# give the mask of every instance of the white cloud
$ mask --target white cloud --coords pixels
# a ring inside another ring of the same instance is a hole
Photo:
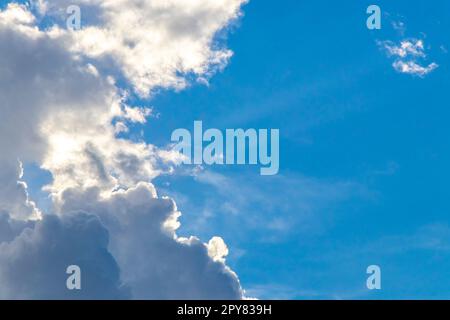
[[[393,65],[394,69],[399,72],[402,73],[410,74],[415,75],[424,76],[436,69],[439,66],[435,63],[432,63],[425,67],[420,65],[413,61],[404,61],[398,60],[393,63]]]
[[[418,57],[425,57],[424,49],[424,45],[422,40],[413,39],[409,40],[403,40],[398,46],[393,43],[389,41],[382,43],[385,48],[390,55],[395,56],[401,57],[403,58],[409,56],[407,55]]]
[[[119,88],[111,74],[123,73],[138,93],[144,96],[158,87],[181,89],[187,85],[189,76],[208,77],[215,68],[224,66],[232,52],[224,48],[218,49],[213,43],[214,35],[239,15],[243,0],[143,1],[78,0],[69,3],[81,5],[87,26],[79,32],[70,32],[56,26],[42,31],[36,25],[36,19],[26,6],[11,4],[0,13],[0,111],[2,116],[0,130],[0,218],[0,229],[6,232],[0,239],[0,298],[71,298],[62,288],[64,275],[51,276],[64,271],[64,265],[77,258],[95,263],[106,278],[96,274],[95,278],[88,278],[90,288],[82,298],[126,297],[122,282],[129,287],[132,298],[242,298],[242,292],[237,276],[225,265],[226,245],[216,237],[208,245],[195,238],[179,238],[176,234],[179,214],[173,200],[158,198],[151,181],[164,170],[158,163],[166,161],[165,154],[150,144],[116,137],[117,132],[125,132],[127,122],[144,123],[150,111],[142,108],[133,108],[125,104],[127,92]],[[26,185],[22,182],[18,158],[25,163],[36,163],[51,173],[53,180],[46,189],[50,192],[58,218],[43,213],[42,219],[30,224],[29,218],[39,218],[40,212],[29,198]],[[47,14],[57,19],[58,13],[65,12],[65,1],[34,1],[40,15]],[[33,288],[32,283],[39,283],[39,288]],[[94,268],[88,262],[85,268]],[[73,214],[82,211],[89,214]]]
[[[131,122],[144,124],[146,121],[147,117],[151,115],[152,110],[149,108],[143,108],[126,106],[124,108],[124,113],[123,118],[128,120]]]
[[[0,12],[0,23],[7,25],[19,24],[30,25],[35,22],[35,18],[32,13],[27,10],[25,6],[14,3],[9,3],[6,10]]]
[[[421,65],[421,60],[425,60],[427,56],[425,52],[424,40],[414,39],[406,39],[397,44],[391,41],[379,41],[378,44],[386,52],[389,57],[394,57],[393,67],[397,72],[407,74],[423,77],[435,70],[439,65],[435,62],[425,65]]]
[[[208,246],[208,255],[215,261],[224,261],[225,257],[229,254],[229,251],[227,246],[221,237],[214,237],[209,241]]]
[[[236,275],[225,264],[223,259],[227,254],[227,248],[222,239],[215,237],[206,245],[195,237],[181,238],[176,235],[176,231],[179,226],[178,218],[180,214],[173,200],[166,198],[158,198],[154,186],[148,183],[142,183],[126,191],[120,190],[113,193],[107,198],[100,196],[100,191],[96,188],[84,191],[77,189],[67,189],[63,195],[63,205],[59,209],[61,213],[80,209],[86,212],[95,212],[109,231],[111,236],[110,250],[121,268],[123,281],[130,286],[134,298],[141,299],[238,299],[242,298],[242,292]]]
[[[83,29],[77,32],[65,32],[61,30],[53,30],[54,35],[63,38],[71,44],[70,48],[76,52],[94,59],[101,63],[107,63],[110,58],[115,63],[141,96],[146,96],[156,87],[183,89],[188,84],[187,77],[191,76],[202,79],[209,77],[215,70],[219,70],[225,66],[232,55],[232,51],[214,44],[215,35],[240,15],[240,6],[248,0],[192,0],[188,1],[172,0],[134,1],[118,0],[48,0],[49,14],[60,15],[69,4],[80,6],[83,14]],[[96,15],[89,15],[89,11],[94,11]]]
[[[2,52],[0,59],[0,94],[2,98],[2,125],[0,129],[1,136],[6,138],[0,139],[1,158],[10,162],[20,159],[25,162],[36,162],[52,173],[54,180],[49,189],[56,194],[68,187],[78,186],[80,187],[99,186],[107,190],[119,185],[127,187],[133,185],[142,180],[148,180],[156,176],[159,172],[154,166],[153,146],[142,143],[135,143],[115,137],[115,129],[111,122],[115,118],[142,122],[143,112],[122,106],[122,97],[111,79],[102,77],[92,71],[92,67],[79,61],[65,48],[64,44],[31,26],[14,25],[0,25],[0,48]]]

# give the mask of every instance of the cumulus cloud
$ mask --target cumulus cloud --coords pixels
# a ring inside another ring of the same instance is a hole
[[[224,258],[228,255],[229,251],[227,246],[221,237],[214,237],[209,241],[208,246],[208,255],[216,261],[224,261]]]
[[[143,299],[169,298],[184,299],[241,299],[242,294],[237,277],[224,263],[227,250],[225,243],[218,237],[213,238],[207,246],[195,237],[187,238],[181,238],[176,235],[176,231],[179,226],[178,218],[180,215],[173,200],[166,198],[158,198],[155,189],[151,184],[142,182],[135,187],[124,191],[117,191],[108,198],[101,198],[98,188],[81,192],[77,189],[66,190],[63,196],[64,200],[63,205],[59,210],[63,212],[69,212],[75,209],[81,209],[87,212],[95,212],[100,218],[111,234],[111,251],[116,258],[122,270],[122,278],[132,289],[133,297]]]
[[[127,123],[145,123],[152,109],[134,107],[127,104],[128,91],[117,84],[115,78],[124,76],[135,92],[144,97],[159,87],[180,89],[185,88],[191,77],[206,79],[218,68],[224,67],[231,54],[229,50],[215,45],[214,36],[240,15],[240,7],[245,0],[141,1],[77,0],[69,3],[80,5],[86,25],[78,32],[65,30],[58,22],[69,1],[38,0],[26,5],[11,3],[0,13],[0,109],[2,123],[0,127],[0,280],[0,298],[30,299],[43,298],[72,299],[135,298],[242,299],[242,290],[236,275],[225,263],[226,245],[218,236],[206,244],[195,237],[181,238],[176,235],[179,213],[173,200],[159,197],[150,181],[166,170],[161,164],[168,161],[164,152],[145,142],[134,142],[116,135],[127,131]],[[40,211],[29,197],[26,184],[22,181],[22,163],[36,163],[52,174],[52,181],[46,188],[54,204],[53,215]],[[65,289],[66,266],[77,263],[81,268],[85,285],[81,292],[72,292]],[[44,16],[56,22],[47,29],[39,28],[39,22]]]
[[[230,50],[214,45],[214,36],[240,15],[240,7],[247,0],[193,0],[189,1],[171,0],[135,1],[115,0],[46,0],[48,12],[59,17],[69,5],[79,5],[85,15],[83,19],[83,28],[78,32],[73,33],[60,30],[53,32],[72,44],[71,50],[106,64],[110,60],[119,67],[124,76],[129,80],[140,95],[145,96],[157,87],[183,89],[188,83],[186,76],[192,75],[196,79],[207,79],[214,71],[222,69],[227,63],[232,54]],[[89,12],[96,12],[90,16]]]
[[[27,227],[14,240],[0,244],[0,280],[2,284],[0,292],[0,299],[107,299],[127,298],[128,294],[127,288],[120,283],[119,269],[113,257],[108,251],[108,233],[96,217],[81,213],[59,217],[47,215],[31,227]],[[66,289],[67,269],[69,265],[78,265],[82,271],[82,291],[71,291]],[[13,229],[17,221],[8,221],[3,218],[0,222],[0,228],[8,228]]]
[[[67,50],[63,43],[32,26],[14,23],[0,25],[0,67],[3,71],[0,75],[0,95],[2,99],[2,125],[0,129],[1,136],[6,138],[0,139],[1,158],[10,162],[20,160],[27,162],[36,162],[52,173],[54,181],[48,190],[56,194],[65,188],[74,186],[85,187],[96,185],[108,189],[118,185],[129,186],[143,180],[155,177],[157,172],[153,165],[152,146],[144,143],[135,143],[122,139],[116,139],[112,120],[133,117],[135,122],[138,113],[123,105],[123,98],[111,78],[103,77],[92,71],[95,67],[82,63]],[[26,11],[25,6],[11,5],[2,14],[6,16],[15,11]]]
[[[0,23],[6,25],[21,24],[28,25],[32,24],[36,20],[33,14],[24,8],[26,7],[13,3],[9,3],[7,10],[1,11],[0,14]]]
[[[427,58],[425,51],[424,40],[414,39],[406,39],[397,44],[391,41],[379,41],[378,43],[379,47],[385,51],[389,57],[394,57],[395,59],[392,65],[397,72],[407,74],[423,77],[430,73],[434,70],[439,67],[437,63],[433,62],[423,66],[421,61]]]

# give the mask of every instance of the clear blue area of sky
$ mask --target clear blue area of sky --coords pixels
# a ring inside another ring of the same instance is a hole
[[[245,17],[228,37],[227,44],[235,53],[229,67],[211,80],[210,87],[196,86],[178,94],[166,93],[157,95],[152,102],[161,117],[151,121],[144,132],[148,140],[163,146],[174,128],[192,128],[193,120],[203,120],[204,126],[216,128],[279,128],[281,132],[281,172],[278,178],[259,177],[256,168],[210,168],[230,179],[213,186],[189,177],[161,178],[161,187],[168,180],[167,193],[180,198],[179,205],[184,214],[181,232],[198,234],[204,239],[217,234],[223,236],[231,248],[229,262],[239,275],[244,287],[260,298],[450,298],[450,191],[448,187],[450,156],[450,104],[449,57],[446,52],[450,47],[450,3],[446,1],[376,1],[383,11],[382,30],[369,31],[366,27],[366,9],[371,3],[364,1],[278,1],[250,1],[245,8]],[[376,40],[398,41],[410,37],[424,40],[430,64],[433,60],[441,66],[424,78],[397,73],[391,66],[392,62],[377,46]],[[366,269],[371,263],[382,267],[382,290],[374,292],[366,289]],[[392,27],[392,22],[404,21],[406,29],[403,35]]]

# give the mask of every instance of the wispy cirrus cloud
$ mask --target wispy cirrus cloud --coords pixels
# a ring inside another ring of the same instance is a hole
[[[283,242],[288,237],[296,233],[313,234],[320,234],[331,225],[334,218],[333,213],[337,211],[339,206],[351,200],[362,199],[370,201],[376,198],[376,193],[356,180],[325,179],[294,174],[280,175],[267,178],[253,177],[246,173],[242,173],[238,175],[227,175],[214,171],[201,169],[197,172],[192,173],[193,182],[196,186],[197,197],[201,195],[199,201],[193,201],[194,194],[188,189],[182,190],[175,194],[170,190],[161,189],[170,196],[176,197],[181,208],[192,213],[189,218],[196,222],[183,227],[184,231],[203,233],[213,224],[218,224],[218,229],[228,226],[233,232],[233,236],[242,239],[246,238],[248,229],[259,234],[260,242]],[[272,201],[272,197],[276,197],[277,201]],[[168,181],[176,181],[175,178]]]

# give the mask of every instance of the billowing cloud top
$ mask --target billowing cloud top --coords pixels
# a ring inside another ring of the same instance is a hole
[[[139,298],[240,299],[243,295],[237,276],[224,264],[228,249],[221,238],[215,237],[207,245],[195,237],[181,238],[176,235],[179,213],[173,200],[159,198],[151,180],[166,170],[164,153],[148,143],[118,138],[116,133],[126,131],[129,122],[143,123],[150,110],[135,108],[127,104],[128,88],[142,97],[147,97],[157,88],[184,89],[190,79],[206,80],[219,68],[224,68],[232,52],[214,43],[215,36],[239,16],[241,7],[245,0],[150,0],[146,1],[104,0],[53,1],[35,0],[26,5],[10,2],[0,15],[0,174],[0,298],[80,298]],[[51,173],[53,180],[45,189],[51,194],[53,209],[43,213],[29,197],[26,184],[22,181],[23,165],[33,162]],[[81,267],[85,285],[81,291],[73,293],[65,288],[66,266],[76,264]],[[67,6],[80,5],[84,24],[80,31],[66,30],[62,18]],[[127,79],[126,88],[119,87],[115,80],[118,76]],[[53,22],[49,27],[42,28],[43,17]]]
[[[62,32],[72,44],[71,50],[102,62],[113,61],[131,83],[139,94],[146,96],[153,88],[160,87],[182,89],[187,85],[185,76],[190,75],[201,79],[206,78],[217,68],[223,68],[232,54],[231,50],[213,47],[214,36],[234,19],[238,18],[243,0],[192,0],[188,1],[170,0],[134,1],[124,0],[60,0],[56,1],[47,1],[44,6],[46,14],[59,16],[62,9],[72,5],[86,6],[96,14],[83,16],[83,27],[79,32],[73,33]]]

